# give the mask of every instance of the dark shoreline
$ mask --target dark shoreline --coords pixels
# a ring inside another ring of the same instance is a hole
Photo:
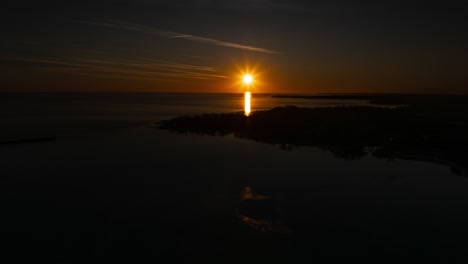
[[[362,100],[374,105],[395,105],[418,106],[443,105],[464,104],[468,102],[468,96],[466,95],[431,94],[424,95],[420,94],[319,94],[315,95],[273,95],[272,98],[289,98],[304,99],[327,100]]]
[[[293,106],[279,107],[264,111],[257,111],[246,117],[243,112],[231,113],[208,114],[180,117],[158,123],[158,128],[178,133],[191,133],[205,135],[217,135],[221,136],[232,134],[237,137],[278,145],[285,149],[292,149],[296,146],[310,146],[317,147],[331,151],[337,157],[347,159],[357,159],[369,154],[379,158],[395,159],[396,158],[431,162],[448,166],[457,174],[464,175],[468,167],[468,159],[466,154],[468,150],[468,112],[465,107],[460,108],[461,104],[453,104],[448,107],[443,105],[444,101],[428,101],[424,98],[417,98],[413,105],[390,108],[384,108],[373,106],[360,106],[313,108],[302,108]],[[371,153],[364,151],[369,147],[375,148]],[[429,102],[433,102],[435,106],[428,106]]]
[[[40,137],[38,138],[32,138],[15,140],[5,141],[0,141],[0,145],[9,145],[16,144],[31,143],[47,141],[51,141],[56,140],[56,137]]]

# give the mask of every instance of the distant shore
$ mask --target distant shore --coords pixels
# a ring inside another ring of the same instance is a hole
[[[289,98],[304,99],[327,100],[362,100],[375,105],[410,105],[414,106],[416,105],[420,106],[424,105],[459,104],[463,104],[468,103],[468,95],[448,95],[442,94],[438,95],[434,94],[423,95],[419,94],[327,94],[305,95],[292,95],[273,95],[272,98]]]

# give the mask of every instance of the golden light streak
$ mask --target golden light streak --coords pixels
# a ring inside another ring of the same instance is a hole
[[[249,116],[251,112],[251,93],[249,92],[245,92],[244,97],[244,106],[245,116]]]

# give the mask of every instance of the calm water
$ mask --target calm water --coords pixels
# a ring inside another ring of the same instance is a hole
[[[0,95],[0,113],[2,121],[2,137],[6,139],[42,136],[58,136],[56,141],[0,146],[0,203],[2,214],[0,229],[6,251],[23,257],[25,252],[53,262],[78,262],[92,259],[144,259],[148,257],[176,259],[182,258],[217,257],[226,262],[275,260],[307,257],[311,261],[325,257],[330,260],[353,256],[386,255],[378,261],[397,260],[403,255],[416,259],[449,260],[464,258],[468,231],[468,179],[452,173],[447,166],[416,161],[378,159],[368,156],[358,160],[337,159],[332,153],[317,148],[301,147],[286,151],[277,146],[231,137],[218,137],[174,134],[149,127],[156,121],[176,116],[207,112],[244,111],[243,95],[223,94],[125,94],[13,95]],[[343,102],[272,98],[267,95],[252,94],[252,110],[265,109],[280,105],[325,106],[339,105]],[[350,105],[360,105],[364,102],[344,102]]]
[[[159,94],[155,93],[141,94],[80,94],[0,94],[0,117],[2,121],[2,130],[0,134],[4,138],[25,135],[29,136],[40,135],[65,135],[85,133],[89,132],[93,133],[103,129],[111,129],[135,126],[178,116],[215,112],[235,112],[244,110],[244,99],[243,94]],[[312,100],[300,99],[274,98],[267,94],[252,94],[252,111],[270,109],[277,106],[292,105],[313,107],[318,106],[332,106],[345,104],[350,105],[362,105],[366,102],[358,101]]]

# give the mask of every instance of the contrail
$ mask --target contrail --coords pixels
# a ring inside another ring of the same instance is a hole
[[[163,30],[141,25],[119,21],[109,20],[104,21],[106,22],[84,22],[90,24],[107,27],[121,28],[123,29],[137,31],[169,38],[178,39],[184,39],[196,42],[201,43],[232,48],[251,51],[258,52],[274,54],[282,54],[282,53],[275,51],[270,50],[263,48],[246,45],[235,43],[209,38],[197,36],[176,32]]]

